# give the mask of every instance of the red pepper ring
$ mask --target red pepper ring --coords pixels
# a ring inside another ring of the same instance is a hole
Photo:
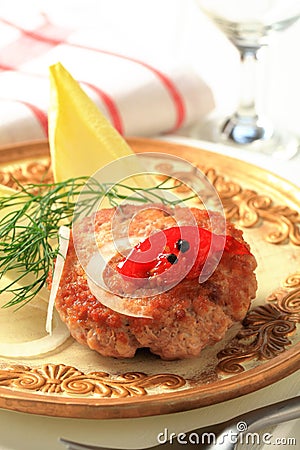
[[[220,252],[225,252],[236,255],[251,254],[245,244],[241,243],[231,236],[217,235],[203,228],[195,226],[183,226],[181,227],[173,227],[156,232],[134,247],[126,257],[118,263],[117,268],[118,272],[125,277],[134,278],[151,278],[162,274],[172,267],[176,265],[175,274],[180,275],[183,269],[187,279],[191,279],[199,277],[202,269],[209,255],[213,255]]]

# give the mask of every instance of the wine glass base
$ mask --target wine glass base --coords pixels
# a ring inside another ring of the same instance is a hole
[[[217,143],[226,145],[251,152],[255,152],[270,156],[276,159],[283,160],[288,160],[294,157],[300,151],[300,138],[292,133],[278,128],[274,129],[269,122],[261,124],[258,121],[255,128],[251,127],[246,123],[237,123],[234,116],[224,121],[217,119],[211,119],[200,127],[194,127],[191,133],[191,137],[208,140]]]
[[[251,117],[242,117],[236,114],[231,117],[227,119],[224,123],[221,128],[221,132],[223,140],[229,140],[233,143],[239,145],[247,145],[252,144],[256,142],[263,142],[267,141],[272,138],[274,131],[272,124],[266,121],[261,121],[257,116]]]
[[[286,131],[274,128],[271,123],[266,120],[262,121],[257,117],[249,118],[242,118],[236,115],[228,119],[227,119],[221,128],[220,137],[222,142],[231,144],[232,145],[242,146],[245,150],[258,151],[278,159],[290,159],[297,154],[298,150],[299,150],[300,140]]]

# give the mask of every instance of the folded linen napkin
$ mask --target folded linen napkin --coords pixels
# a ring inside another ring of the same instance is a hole
[[[145,1],[99,0],[46,0],[38,1],[0,0],[0,145],[21,141],[32,140],[47,137],[47,115],[49,99],[49,84],[48,67],[59,61],[63,64],[122,135],[148,136],[172,132],[190,124],[210,112],[214,105],[210,89],[193,69],[180,49],[181,34],[188,30],[183,26],[184,10],[187,6],[186,0]]]

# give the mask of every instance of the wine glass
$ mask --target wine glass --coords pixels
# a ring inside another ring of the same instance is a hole
[[[239,103],[236,112],[224,121],[214,134],[214,140],[245,148],[251,150],[258,150],[282,159],[288,159],[294,156],[299,149],[300,139],[286,131],[275,128],[271,121],[262,117],[258,110],[256,99],[256,67],[259,54],[263,48],[269,44],[270,38],[275,32],[283,31],[295,23],[300,17],[300,0],[196,0],[199,7],[219,28],[235,46],[239,51],[241,63],[241,91]]]

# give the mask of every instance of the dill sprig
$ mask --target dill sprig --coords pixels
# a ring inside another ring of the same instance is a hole
[[[183,183],[174,184],[168,187],[169,177],[153,187],[140,188],[124,184],[101,183],[94,179],[88,179],[88,177],[79,177],[56,183],[28,184],[24,186],[18,183],[19,190],[10,196],[0,197],[0,210],[1,214],[0,233],[0,295],[5,292],[11,293],[11,298],[3,307],[16,306],[20,307],[32,300],[45,284],[49,273],[59,252],[58,243],[58,229],[63,224],[69,226],[82,214],[88,216],[103,197],[107,198],[111,206],[117,206],[122,199],[129,202],[148,203],[161,203],[172,206],[191,199],[195,197],[194,193],[183,199],[169,199],[165,192],[177,188]]]

